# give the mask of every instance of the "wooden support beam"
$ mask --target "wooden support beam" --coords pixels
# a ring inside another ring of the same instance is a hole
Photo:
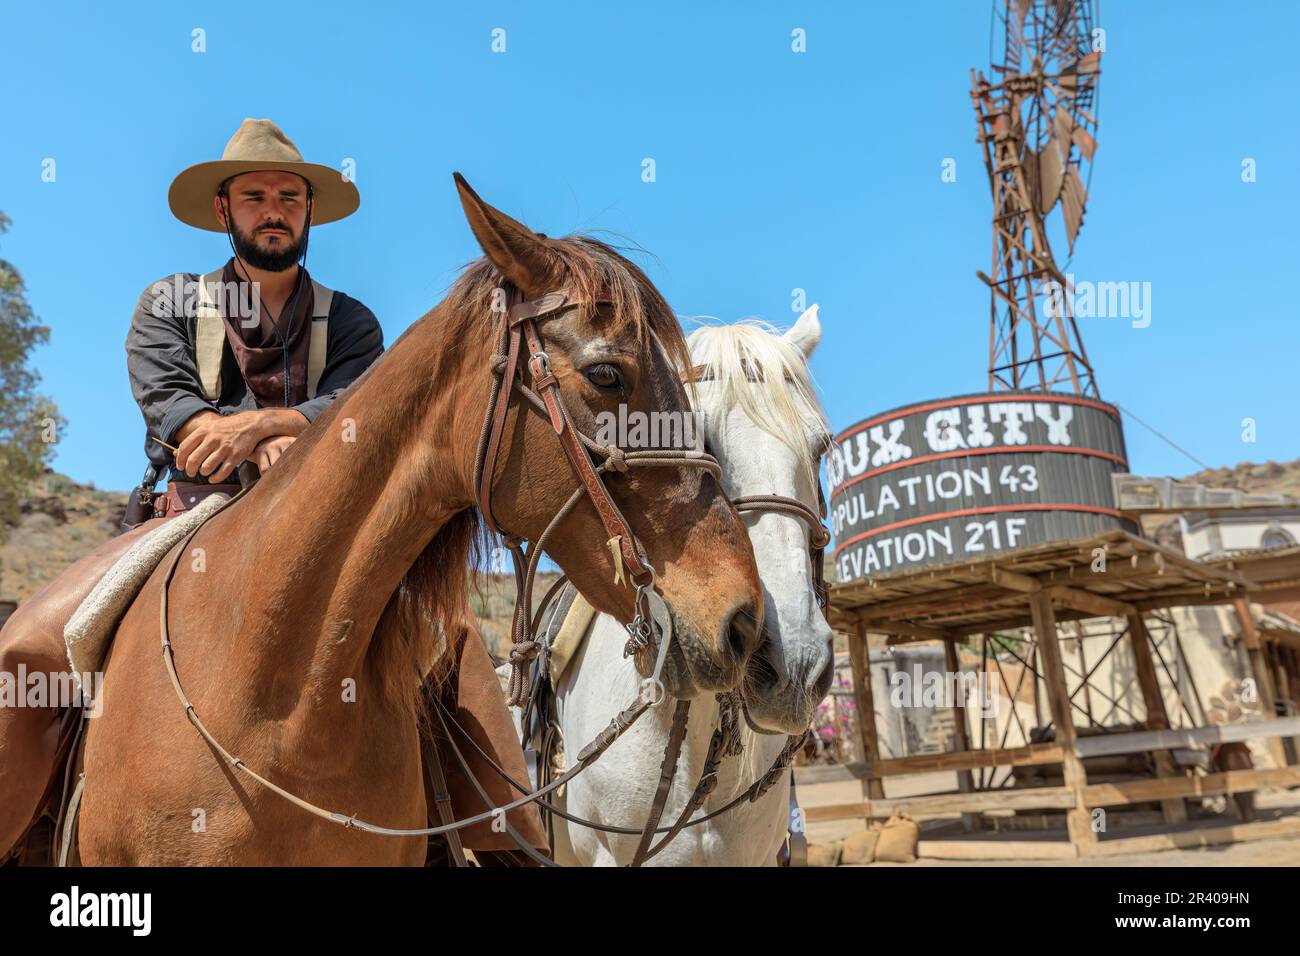
[[[943,629],[955,639],[961,639],[974,634],[990,634],[1001,631],[1021,629],[1032,627],[1033,620],[1031,611],[1028,609],[1014,616],[977,621],[966,624],[945,624]],[[1084,619],[1097,616],[1088,612],[1083,612],[1068,608],[1063,608],[1054,615],[1057,622]],[[1005,609],[998,608],[999,613]]]
[[[1084,590],[1054,584],[1048,589],[1054,601],[1070,608],[1103,617],[1124,617],[1135,612],[1132,605]]]
[[[955,697],[963,695],[954,695],[954,703],[951,712],[954,723],[955,746],[954,750],[958,752],[968,752],[970,747],[964,702],[958,702]],[[954,642],[947,641],[943,644],[945,659],[945,667],[949,674],[949,680],[945,682],[948,687],[965,686],[960,684],[960,663]],[[971,793],[976,790],[970,769],[957,770],[958,790],[963,793]],[[980,829],[978,817],[972,813],[962,813],[962,824],[966,832],[974,832]]]
[[[1049,704],[1055,730],[1055,738],[1064,750],[1062,764],[1065,783],[1074,796],[1074,805],[1067,813],[1067,830],[1072,844],[1079,848],[1096,840],[1090,812],[1085,800],[1086,772],[1075,748],[1076,740],[1062,658],[1056,631],[1056,625],[1051,592],[1039,591],[1030,596],[1031,608]]]
[[[1169,723],[1153,659],[1149,633],[1142,615],[1136,612],[1127,616],[1130,644],[1134,655],[1136,674],[1145,705],[1147,718],[1147,729],[1156,731],[1168,728]],[[1170,797],[1161,801],[1162,814],[1167,823],[1176,824],[1186,822],[1186,807],[1181,799]],[[1175,778],[1184,774],[1175,765],[1172,757],[1167,750],[1154,751],[1157,775],[1162,778]]]
[[[1200,728],[1171,729],[1112,734],[1084,738],[1077,741],[1076,748],[1081,756],[1088,757],[1190,747],[1216,743],[1275,738],[1300,734],[1300,716],[1283,718],[1264,719],[1238,724],[1209,726]]]
[[[1007,590],[984,582],[979,582],[904,595],[876,601],[858,610],[870,622],[880,622],[884,624],[894,620],[907,620],[948,612],[960,612],[975,608],[987,607],[1014,598]]]
[[[958,814],[1014,810],[1041,810],[1045,809],[1068,810],[1075,805],[1076,796],[1070,787],[1042,787],[1038,788],[998,790],[970,793],[932,794],[878,799],[849,803],[804,807],[806,822],[820,822],[855,819],[887,819],[895,814],[906,813],[914,817],[929,816],[954,816]]]
[[[1162,557],[1158,558],[1151,555],[1142,555],[1134,563],[1131,558],[1111,557],[1107,559],[1104,571],[1093,572],[1090,567],[1085,568],[1079,565],[1073,565],[1065,569],[1055,569],[1038,573],[1034,576],[1044,587],[1059,584],[1074,585],[1089,581],[1110,584],[1141,577],[1165,574],[1166,563]]]
[[[859,623],[855,634],[848,636],[851,673],[858,716],[858,727],[866,768],[872,775],[872,779],[864,779],[862,786],[863,795],[872,799],[884,797],[883,783],[874,772],[880,761],[879,740],[875,718],[874,697],[871,683],[869,649],[866,627]]]
[[[873,774],[879,778],[968,769],[1060,764],[1063,758],[1062,748],[1053,742],[1006,749],[973,750],[878,760]],[[799,785],[869,779],[873,775],[863,762],[842,765],[808,766],[797,767],[795,773]]]
[[[953,639],[945,630],[897,621],[889,621],[877,624],[878,633],[887,633],[891,635],[889,643],[909,643],[915,641],[945,641]],[[869,631],[874,629],[869,619],[864,619],[862,623],[865,629]],[[907,639],[906,641],[896,639],[893,635],[901,635]]]
[[[1042,585],[1035,577],[990,565],[987,569],[988,578],[991,583],[1006,589],[1028,594],[1036,592],[1041,589]]]
[[[1201,606],[1219,604],[1223,604],[1231,600],[1231,595],[1212,588],[1207,595],[1204,586],[1200,588],[1181,588],[1157,591],[1154,597],[1130,602],[1135,609],[1140,612],[1163,610],[1173,607]]]
[[[1142,616],[1135,613],[1127,616],[1130,643],[1135,659],[1136,675],[1146,708],[1148,730],[1160,730],[1170,727],[1158,681],[1158,676],[1152,654],[1149,634]]]
[[[924,643],[932,643],[941,639],[917,636],[909,636],[898,634],[886,637],[886,645],[890,647],[901,646]]]
[[[997,750],[978,750],[888,759],[879,762],[875,772],[882,776],[900,776],[910,774],[991,767],[1045,765],[1062,763],[1064,750],[1056,743],[1044,743]]]
[[[1087,787],[1086,796],[1090,806],[1127,805],[1161,800],[1193,798],[1258,791],[1262,789],[1300,786],[1300,766],[1277,769],[1230,771],[1196,776],[1161,779],[1140,779],[1109,783],[1092,784]]]
[[[1233,604],[1256,685],[1262,713],[1266,717],[1276,716],[1275,694],[1271,671],[1264,656],[1260,638],[1246,598],[1235,598]],[[1268,740],[1268,749],[1277,767],[1288,766],[1285,750],[1280,739],[1275,737]]]

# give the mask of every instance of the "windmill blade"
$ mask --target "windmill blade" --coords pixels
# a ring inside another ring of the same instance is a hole
[[[1096,139],[1082,126],[1075,126],[1072,135],[1073,142],[1078,146],[1083,156],[1088,162],[1092,162],[1096,149]]]
[[[1071,166],[1065,172],[1061,201],[1070,254],[1072,255],[1076,239],[1083,222],[1087,195],[1087,191],[1075,168]]]
[[[1100,72],[1100,53],[1094,52],[1073,61],[1063,67],[1058,75],[1051,78],[1062,91],[1069,89],[1072,94],[1080,90],[1091,88]]]
[[[1005,62],[1011,73],[1019,72],[1022,51],[1025,43],[1025,24],[1027,14],[1032,5],[1033,0],[1012,0],[1008,4],[1007,17],[1005,21],[1005,36],[1006,48],[1004,52]]]
[[[1100,73],[1100,64],[1101,54],[1098,50],[1087,54],[1066,65],[1061,71],[1062,75],[1091,76]]]
[[[1025,185],[1030,202],[1041,207],[1040,190],[1039,182],[1040,176],[1041,157],[1030,146],[1025,146],[1025,154],[1021,162],[1025,180]]]
[[[1056,11],[1055,29],[1058,32],[1065,27],[1073,17],[1073,9],[1075,5],[1075,0],[1057,0],[1055,5]]]
[[[1069,121],[1067,110],[1057,108],[1054,112],[1053,133],[1038,156],[1038,200],[1040,214],[1045,217],[1054,207],[1062,194],[1065,167],[1069,156]],[[1066,117],[1064,127],[1060,119],[1062,115]]]
[[[1024,33],[1024,28],[1027,14],[1032,5],[1033,0],[1014,0],[1010,5],[1013,18],[1013,22],[1016,28],[1016,33],[1019,37],[1023,37]]]
[[[1047,35],[1046,51],[1055,57],[1064,55],[1075,35],[1073,26],[1075,0],[1057,0],[1050,22],[1046,25]]]

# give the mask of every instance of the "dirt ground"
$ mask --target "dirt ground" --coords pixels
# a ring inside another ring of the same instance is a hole
[[[1066,866],[1139,867],[1300,866],[1300,836],[1186,849],[1179,849],[1070,860],[1006,860],[974,861],[921,858],[914,864],[870,863],[876,867],[905,866]],[[855,780],[798,785],[799,804],[804,808],[854,802],[861,799],[861,785]],[[934,773],[887,779],[886,794],[890,798],[956,789],[955,774]],[[1300,813],[1300,791],[1275,791],[1258,794],[1257,803],[1261,820]],[[810,822],[806,830],[809,843],[828,842],[845,837],[863,828],[863,821]],[[958,826],[937,821],[922,821],[921,841],[959,838],[961,832]],[[1021,832],[1013,836],[1009,833],[996,834],[997,839],[1065,840],[1063,831]],[[1164,830],[1161,824],[1136,823],[1122,825],[1122,836],[1138,836]],[[1221,819],[1223,823],[1236,822],[1229,814]]]
[[[912,864],[884,863],[865,864],[871,867],[919,866],[924,867],[977,866],[1133,867],[1238,867],[1300,866],[1300,837],[1287,838],[1207,847],[1121,855],[1103,858],[1067,860],[1034,860],[966,861],[923,858]]]

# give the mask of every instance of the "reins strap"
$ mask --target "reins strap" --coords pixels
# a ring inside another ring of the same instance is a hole
[[[642,832],[638,846],[630,866],[639,867],[645,861],[668,798],[672,782],[675,776],[681,748],[686,733],[690,704],[689,699],[680,699],[676,702],[670,735],[665,749],[659,782],[649,816]]]
[[[439,824],[447,825],[455,822],[446,774],[442,766],[433,736],[433,730],[430,726],[422,735],[421,746],[427,788],[432,796]],[[453,829],[444,834],[453,863],[458,868],[468,866],[459,832]]]
[[[493,809],[490,796],[474,775],[463,754],[453,737],[452,732],[444,716],[444,711],[440,702],[433,709],[445,739],[464,776],[472,786],[485,808]],[[531,846],[509,821],[507,815],[502,813],[500,821],[508,838],[514,842],[521,853],[535,863],[544,866],[559,866]],[[450,834],[456,836],[459,843],[459,835],[452,830]],[[465,731],[457,725],[463,735]],[[466,739],[470,739],[466,733]]]

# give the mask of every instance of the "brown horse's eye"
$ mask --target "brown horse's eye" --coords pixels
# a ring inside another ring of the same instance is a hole
[[[617,367],[609,364],[600,364],[587,369],[584,374],[589,382],[600,391],[607,393],[614,393],[622,390],[623,384],[621,375]]]

